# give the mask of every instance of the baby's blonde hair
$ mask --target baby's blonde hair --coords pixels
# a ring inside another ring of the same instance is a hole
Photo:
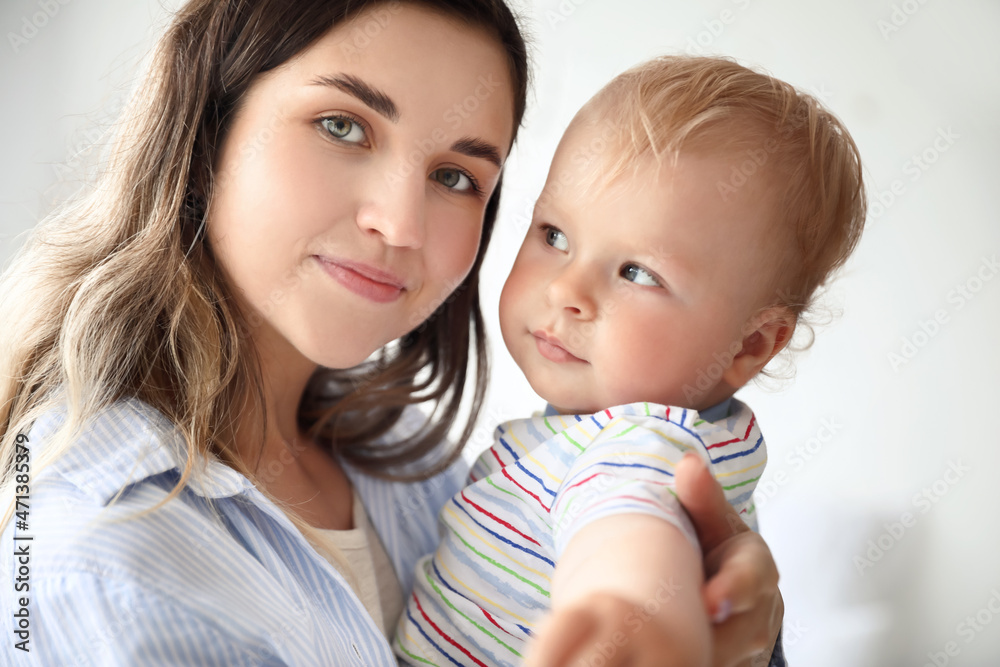
[[[767,287],[771,305],[782,305],[800,320],[815,293],[846,260],[859,242],[867,209],[859,150],[841,122],[816,99],[775,78],[752,70],[724,57],[662,56],[643,63],[617,76],[587,103],[574,122],[594,122],[605,130],[596,149],[611,145],[614,149],[601,151],[601,159],[592,161],[593,173],[606,183],[631,174],[650,154],[662,166],[668,159],[675,164],[682,151],[747,157],[735,166],[728,181],[716,183],[720,196],[726,198],[748,182],[758,180],[767,187],[776,215],[772,229],[788,240],[777,253]]]

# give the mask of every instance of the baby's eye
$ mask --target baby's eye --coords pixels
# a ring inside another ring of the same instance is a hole
[[[455,168],[440,168],[431,173],[431,177],[446,187],[458,191],[464,192],[476,189],[476,185],[471,178],[467,174],[460,170]]]
[[[553,227],[545,227],[543,230],[546,244],[547,244],[559,250],[564,251],[568,250],[568,240],[563,232]]]
[[[348,143],[361,144],[367,139],[364,129],[361,124],[349,118],[341,116],[334,116],[336,117],[323,118],[321,122],[324,128],[337,139]]]
[[[628,264],[622,267],[620,275],[626,279],[640,285],[653,286],[660,286],[659,282],[650,272],[635,264]]]

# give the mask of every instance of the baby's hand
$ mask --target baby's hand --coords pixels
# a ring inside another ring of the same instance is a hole
[[[658,591],[641,605],[610,593],[598,592],[586,596],[574,604],[553,612],[538,628],[535,639],[529,646],[523,667],[590,667],[598,665],[605,667],[623,666],[636,667],[707,667],[710,663],[710,635],[708,626],[696,629],[673,614],[661,613],[675,595],[671,585],[664,582]]]

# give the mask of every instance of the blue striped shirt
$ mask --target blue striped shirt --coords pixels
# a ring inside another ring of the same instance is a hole
[[[126,518],[157,503],[176,485],[188,454],[183,439],[164,415],[136,398],[118,402],[94,418],[66,455],[42,470],[30,486],[25,530],[14,517],[0,535],[0,565],[4,574],[0,589],[0,614],[4,620],[0,663],[7,665],[280,665],[393,666],[397,664],[386,640],[344,578],[306,540],[285,515],[244,476],[215,460],[175,498],[156,511],[137,518]],[[416,559],[434,550],[438,539],[436,520],[439,509],[463,482],[467,467],[461,460],[451,470],[427,481],[415,483],[390,482],[369,477],[345,464],[405,591],[411,589]],[[65,417],[63,411],[53,411],[36,420],[28,434],[32,461],[37,459],[49,436]],[[28,597],[28,653],[14,647],[21,597]],[[385,439],[399,438],[419,427],[422,417],[412,408]],[[29,592],[15,592],[15,582],[23,560],[27,560]],[[16,547],[29,550],[27,559],[14,557]]]

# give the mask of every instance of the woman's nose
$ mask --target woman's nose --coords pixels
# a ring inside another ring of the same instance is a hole
[[[577,266],[572,265],[564,268],[548,285],[548,297],[551,305],[564,311],[570,316],[576,319],[591,320],[597,315],[598,309],[593,286],[593,272],[581,265]]]
[[[407,175],[387,173],[381,183],[376,183],[370,188],[368,197],[359,207],[357,214],[357,223],[363,232],[380,235],[387,245],[400,247],[421,248],[425,239],[425,208],[426,180],[414,169]]]

